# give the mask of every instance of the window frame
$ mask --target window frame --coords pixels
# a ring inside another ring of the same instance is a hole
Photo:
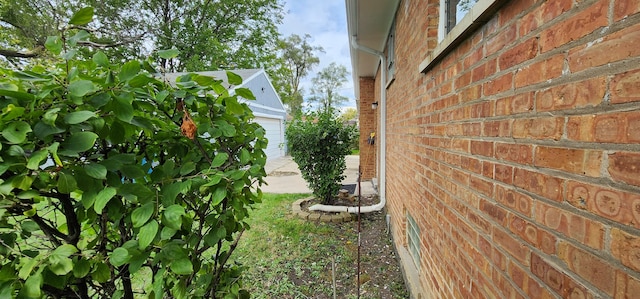
[[[412,216],[408,213],[406,213],[406,235],[407,249],[417,269],[420,269],[421,250],[420,246],[421,232],[419,227]]]
[[[425,73],[430,69],[454,48],[468,37],[475,32],[476,29],[486,23],[494,14],[507,0],[478,0],[462,19],[452,28],[446,33],[445,21],[438,21],[438,44],[424,60],[419,65],[419,72]],[[446,17],[445,5],[440,5],[439,14]],[[446,3],[447,0],[440,0],[440,3]]]

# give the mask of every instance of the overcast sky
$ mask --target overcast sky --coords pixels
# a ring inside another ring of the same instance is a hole
[[[311,71],[310,75],[303,79],[302,85],[305,93],[305,98],[310,94],[311,86],[311,79],[316,76],[316,73],[333,62],[344,65],[349,72],[348,81],[344,84],[343,89],[338,91],[341,95],[346,96],[349,100],[343,107],[355,107],[354,92],[351,71],[351,67],[348,36],[347,31],[345,5],[345,0],[285,0],[285,16],[279,30],[283,37],[287,37],[292,34],[302,35],[307,34],[311,35],[311,45],[322,46],[326,53],[319,53],[320,64]]]

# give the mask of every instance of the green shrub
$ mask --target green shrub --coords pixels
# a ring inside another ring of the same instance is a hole
[[[58,57],[57,64],[24,71],[0,69],[0,298],[134,298],[134,294],[148,298],[248,298],[240,279],[241,268],[227,263],[242,233],[248,226],[245,221],[250,208],[262,199],[259,187],[263,183],[266,141],[263,128],[252,122],[253,114],[247,105],[238,101],[238,95],[248,99],[253,97],[247,89],[238,88],[232,97],[219,79],[191,74],[181,76],[175,89],[159,79],[151,61],[131,61],[115,65],[103,52],[95,51],[89,59],[77,58],[76,41],[89,39],[89,33],[80,29],[92,19],[93,9],[83,9],[71,19],[69,29],[61,36],[47,39],[47,49]],[[236,85],[242,83],[239,76],[228,72],[229,83]],[[158,52],[161,57],[169,58],[178,53],[171,50]]]
[[[344,178],[343,172],[346,168],[345,156],[350,154],[355,127],[350,125],[344,125],[333,112],[307,114],[303,117],[294,119],[287,127],[286,137],[292,158],[298,165],[304,178],[315,195],[325,204],[331,204],[340,187],[340,183]]]

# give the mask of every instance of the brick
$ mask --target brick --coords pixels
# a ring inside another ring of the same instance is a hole
[[[533,224],[516,215],[510,215],[509,218],[508,228],[514,233],[527,242],[537,247],[538,233],[538,228]]]
[[[492,182],[479,178],[480,177],[471,176],[470,178],[469,185],[474,191],[478,192],[487,196],[492,196],[493,194],[493,189],[494,185]]]
[[[506,251],[514,258],[524,265],[529,265],[529,260],[531,251],[528,247],[518,240],[514,238],[510,235],[500,229],[494,229],[493,241]]]
[[[579,39],[601,27],[607,26],[608,22],[607,15],[609,2],[604,0],[589,6],[584,10],[557,24],[543,31],[540,36],[540,48],[543,53],[554,49],[575,40]]]
[[[499,121],[493,121],[495,122],[487,121],[484,123],[483,134],[484,136],[497,137],[511,137],[512,133],[512,120],[501,120]]]
[[[615,62],[640,56],[640,47],[637,46],[637,41],[640,40],[640,24],[627,27],[617,32],[613,33],[586,45],[577,47],[569,51],[568,59],[569,67],[572,72],[577,72]],[[617,49],[612,52],[611,49]]]
[[[481,98],[483,86],[481,84],[477,84],[464,89],[458,92],[459,98],[459,102],[462,102],[460,103],[476,100]]]
[[[537,9],[521,18],[520,29],[520,35],[524,36],[533,31],[537,29],[537,28],[571,9],[573,1],[569,0],[558,0],[554,1],[546,1],[541,4]]]
[[[616,75],[611,82],[611,103],[615,104],[620,103],[633,102],[640,101],[640,70],[635,70]]]
[[[501,160],[513,162],[524,165],[533,165],[533,151],[531,145],[523,144],[499,143],[495,143],[495,158]]]
[[[532,6],[537,1],[533,0],[523,0],[521,1],[516,1],[507,3],[501,10],[499,13],[500,19],[501,20],[500,24],[503,25],[508,22],[515,18],[516,16],[520,14],[528,8]]]
[[[574,116],[567,119],[567,139],[572,140],[592,142],[613,143],[637,143],[640,139],[640,112],[631,111],[633,112],[620,112],[595,115]]]
[[[488,39],[485,45],[485,53],[487,57],[502,50],[505,49],[505,46],[512,43],[516,40],[517,36],[517,27],[516,22],[510,25],[502,28],[498,31],[496,35]]]
[[[493,142],[479,141],[472,140],[470,146],[472,155],[479,155],[488,157],[492,157],[494,153],[493,146]]]
[[[488,96],[508,91],[513,89],[513,73],[509,72],[485,83],[483,85],[484,96]]]
[[[553,177],[542,173],[534,172],[519,168],[515,168],[514,175],[514,185],[518,187],[551,200],[559,202],[562,200],[562,187],[564,181],[560,178]]]
[[[616,228],[612,228],[611,231],[610,247],[612,256],[615,258],[627,267],[637,272],[640,271],[640,235],[628,233]]]
[[[622,182],[636,186],[640,186],[640,153],[624,152],[616,152],[618,153],[609,154],[609,164],[608,171],[614,181]]]
[[[528,196],[524,194],[518,192],[513,189],[508,189],[503,187],[499,185],[496,185],[496,195],[495,199],[500,203],[511,209],[520,213],[530,218],[532,212],[533,200]]]
[[[514,138],[523,138],[546,139],[558,140],[562,137],[564,124],[564,117],[541,117],[539,118],[517,119],[514,120],[512,128],[512,133]]]
[[[599,177],[603,156],[602,152],[598,151],[577,149],[571,149],[556,147],[537,146],[535,150],[534,166],[549,168],[565,171],[576,174],[584,175],[592,177]]]
[[[603,78],[594,78],[588,80],[554,87],[541,91],[536,94],[536,110],[540,112],[545,111],[563,110],[581,108],[592,106],[596,106],[604,101],[606,89],[606,80]]]
[[[495,59],[491,59],[481,64],[472,70],[472,79],[471,77],[472,82],[477,82],[484,79],[489,76],[491,76],[496,73],[497,67],[497,60]]]
[[[624,225],[640,228],[640,195],[635,193],[629,193],[599,186],[575,181],[568,181],[566,187],[566,192],[567,202],[578,208],[587,210],[597,215],[617,222]]]
[[[497,164],[495,166],[495,179],[501,182],[508,184],[512,184],[513,180],[513,167],[505,165]]]
[[[600,250],[604,247],[604,228],[602,224],[592,220],[572,213],[568,211],[545,204],[537,201],[535,211],[535,221],[551,229],[582,243],[592,248]]]
[[[518,94],[514,96],[502,98],[496,101],[496,115],[510,115],[529,112],[533,110],[534,93],[531,92],[524,93]]]
[[[616,282],[615,299],[632,299],[638,296],[636,295],[640,293],[640,280],[639,280],[621,272],[617,272]]]
[[[508,50],[499,56],[498,60],[499,64],[500,70],[506,70],[512,67],[534,58],[538,52],[538,41],[537,37],[534,37],[522,42],[516,46]]]
[[[546,81],[560,77],[562,74],[565,59],[563,54],[559,54],[546,59],[530,64],[519,69],[515,75],[514,82],[516,89]]]
[[[614,21],[618,21],[624,18],[631,16],[640,12],[640,1],[636,0],[616,0],[614,6],[613,4],[614,10]]]
[[[544,288],[535,280],[519,266],[512,262],[509,265],[509,274],[516,285],[530,298],[555,298],[551,293]]]
[[[590,291],[570,277],[562,272],[557,267],[553,266],[538,255],[532,252],[531,257],[531,270],[533,274],[539,278],[548,286],[559,294],[563,298],[587,298],[587,294],[591,293]]]
[[[558,256],[566,265],[569,269],[607,294],[611,296],[613,295],[615,288],[615,271],[611,264],[604,260],[590,253],[565,242],[560,242]]]
[[[503,226],[506,226],[507,222],[507,211],[504,209],[500,207],[485,200],[481,200],[480,203],[479,209],[499,224]]]

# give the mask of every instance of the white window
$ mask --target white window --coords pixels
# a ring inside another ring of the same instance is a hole
[[[395,66],[395,20],[393,21],[387,41],[387,84],[391,82],[394,78]]]
[[[471,9],[475,5],[478,0],[440,0],[440,15],[441,17],[439,23],[438,38],[441,42],[447,34],[455,27]]]
[[[410,214],[408,213],[406,214],[407,224],[406,229],[408,249],[416,266],[416,268],[420,269],[420,230],[417,224]]]

